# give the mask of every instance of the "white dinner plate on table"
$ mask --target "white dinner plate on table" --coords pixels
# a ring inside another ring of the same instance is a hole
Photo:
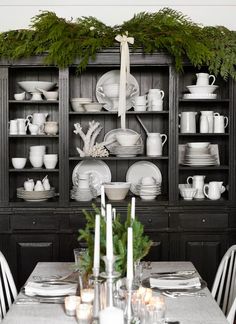
[[[134,163],[134,164],[130,166],[126,174],[126,182],[130,182],[131,184],[130,191],[135,194],[136,194],[137,191],[136,186],[140,184],[141,178],[146,177],[151,177],[155,178],[157,183],[161,183],[162,181],[162,175],[159,168],[153,163],[148,161],[139,161]]]
[[[92,185],[96,191],[98,196],[99,195],[101,194],[101,185],[106,182],[111,182],[111,173],[110,169],[106,163],[100,160],[83,160],[77,164],[73,170],[72,175],[72,179],[73,185],[76,185],[76,182],[79,174],[86,174],[90,173],[91,174],[93,178]]]
[[[120,70],[113,70],[109,71],[100,77],[96,85],[96,96],[99,103],[104,103],[104,108],[109,111],[114,111],[112,108],[111,100],[107,97],[103,97],[97,90],[101,87],[106,84],[119,84],[120,82]],[[133,99],[138,96],[139,96],[139,85],[137,81],[134,76],[130,74],[128,81],[128,85],[133,85],[135,92],[131,98],[130,96],[126,98],[126,109],[128,110],[133,107]]]

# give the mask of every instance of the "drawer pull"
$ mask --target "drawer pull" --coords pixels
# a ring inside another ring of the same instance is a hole
[[[38,224],[37,223],[36,220],[33,220],[32,223],[34,225]]]
[[[152,223],[152,218],[149,218],[148,221],[148,223]]]
[[[206,219],[204,217],[202,220],[202,223],[205,223],[206,221]]]

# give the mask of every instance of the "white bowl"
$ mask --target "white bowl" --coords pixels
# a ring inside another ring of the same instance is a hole
[[[84,104],[85,111],[90,112],[98,112],[102,110],[103,105],[102,103],[92,102],[90,103]]]
[[[103,92],[104,93],[106,97],[111,98],[118,98],[119,96],[119,91],[120,85],[117,83],[113,83],[115,84],[104,84],[101,88],[101,92]],[[131,84],[126,86],[126,97],[129,97],[134,89],[134,86]]]
[[[28,158],[13,158],[11,159],[13,167],[16,169],[23,169],[25,166],[27,159]]]
[[[143,200],[154,200],[156,197],[156,195],[140,195],[140,198]]]
[[[128,134],[122,133],[124,134],[118,134],[117,133],[116,138],[118,142],[121,146],[130,146],[135,145],[140,137],[140,135],[138,134]]]
[[[89,103],[93,102],[92,101],[92,100],[91,98],[81,97],[74,97],[76,98],[71,98],[70,101],[73,102],[78,102],[82,104]]]
[[[58,98],[58,91],[46,91],[48,92],[44,92],[43,94],[47,100],[57,100]]]
[[[25,92],[21,92],[23,93],[15,93],[14,95],[14,99],[20,101],[20,100],[24,100],[25,98]]]
[[[31,164],[34,168],[41,168],[43,165],[43,155],[41,156],[34,156],[30,155],[29,159]]]
[[[192,188],[192,185],[190,184],[185,184],[187,183],[183,184],[179,184],[178,186],[180,190],[187,188]]]
[[[131,183],[127,182],[111,182],[109,183],[104,183],[104,186],[105,192],[109,200],[124,200],[130,188]]]
[[[189,142],[191,143],[187,143],[187,145],[188,147],[197,149],[206,148],[210,145],[210,142]]]
[[[42,89],[46,91],[47,91],[51,89],[56,86],[56,84],[55,82],[43,81],[21,81],[17,83],[19,84],[19,86],[23,89],[28,92],[39,92],[38,88]]]
[[[219,87],[216,85],[209,85],[203,86],[193,85],[189,85],[191,86],[187,86],[187,89],[191,92],[189,93],[196,94],[211,94]]]
[[[185,189],[180,189],[180,194],[184,200],[192,200],[196,193],[197,189],[195,188],[183,188]]]

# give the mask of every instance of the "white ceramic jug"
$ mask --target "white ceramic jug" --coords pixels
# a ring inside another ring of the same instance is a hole
[[[201,116],[206,116],[208,121],[208,133],[213,133],[213,125],[214,111],[201,111]]]
[[[26,119],[22,118],[18,118],[17,121],[18,134],[21,135],[25,135],[27,130],[27,126],[29,121]]]
[[[17,135],[18,133],[18,124],[17,120],[10,120],[9,123],[10,127],[9,125],[9,134],[12,135]]]
[[[162,154],[162,150],[163,146],[167,140],[167,136],[166,134],[154,133],[148,133],[148,135],[146,143],[146,150],[147,156],[161,156]],[[163,138],[165,139],[162,139]]]
[[[179,114],[180,120],[180,132],[183,133],[196,133],[196,118],[197,112],[182,112]]]
[[[39,130],[38,134],[44,134],[44,124],[46,121],[46,119],[48,115],[48,113],[34,113],[31,115],[29,115],[25,118],[31,122],[33,124],[39,125]]]
[[[200,133],[208,133],[209,131],[209,126],[208,117],[206,115],[202,115],[200,118]]]
[[[217,113],[215,113],[214,116],[213,129],[214,133],[225,133],[225,129],[228,125],[228,117],[226,116],[220,115]]]
[[[203,191],[204,183],[205,176],[203,175],[193,175],[195,176],[190,176],[187,178],[187,182],[189,185],[192,181],[192,187],[196,189],[197,189],[196,194],[194,196],[195,199],[201,199],[205,198]]]
[[[202,86],[206,86],[210,84],[209,83],[210,78],[212,78],[213,79],[210,85],[213,85],[215,82],[215,77],[214,75],[210,75],[207,73],[198,73],[196,74],[197,78],[196,85]]]
[[[221,198],[221,194],[225,191],[225,187],[223,186],[223,182],[219,181],[212,181],[208,183],[210,184],[205,184],[204,187],[204,193],[206,197],[212,200],[217,200]]]

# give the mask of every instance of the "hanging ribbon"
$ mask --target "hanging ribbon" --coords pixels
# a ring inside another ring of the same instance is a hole
[[[124,129],[126,128],[126,88],[128,81],[130,73],[130,65],[129,48],[128,43],[133,44],[134,42],[134,38],[132,37],[128,37],[128,32],[126,32],[126,35],[117,35],[115,38],[116,41],[120,42],[121,61],[120,68],[120,78],[119,97],[118,116],[121,117],[121,128]]]

